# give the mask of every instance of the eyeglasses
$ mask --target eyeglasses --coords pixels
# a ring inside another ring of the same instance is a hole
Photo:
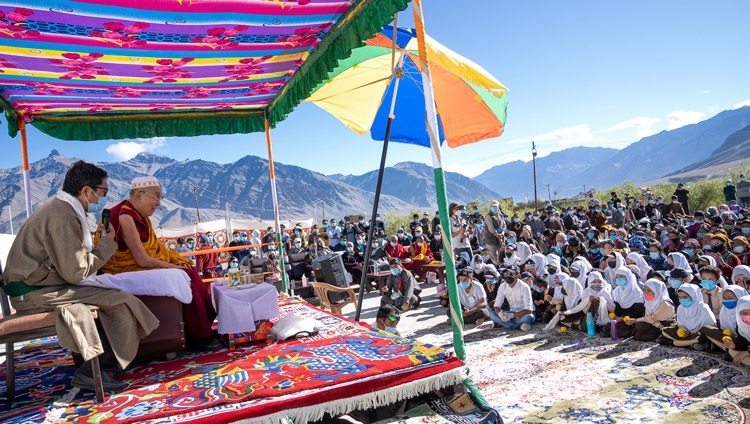
[[[388,316],[388,320],[392,323],[396,323],[400,321],[400,316],[394,316],[390,315],[392,316]]]
[[[94,189],[98,190],[102,190],[104,191],[104,195],[105,197],[108,193],[108,187],[106,187],[94,186]]]
[[[165,199],[165,196],[162,194],[157,195],[153,194],[144,191],[140,192],[143,193],[153,197],[158,200],[161,201]]]

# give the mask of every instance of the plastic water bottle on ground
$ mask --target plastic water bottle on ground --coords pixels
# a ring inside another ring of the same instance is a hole
[[[586,320],[587,326],[587,334],[590,338],[595,336],[595,324],[593,314],[592,312],[587,312],[587,316]]]
[[[611,327],[611,340],[614,341],[618,341],[619,337],[617,333],[617,322],[614,318],[610,321]]]
[[[301,278],[301,286],[303,287],[307,287],[308,283],[308,281],[306,275],[303,275]]]

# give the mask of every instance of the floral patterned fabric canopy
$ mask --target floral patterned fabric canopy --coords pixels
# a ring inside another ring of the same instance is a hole
[[[407,0],[0,0],[0,101],[6,114],[11,135],[16,133],[18,116],[56,138],[86,140],[262,131],[265,111],[272,125],[281,120],[349,53],[391,20],[395,12],[406,8]]]

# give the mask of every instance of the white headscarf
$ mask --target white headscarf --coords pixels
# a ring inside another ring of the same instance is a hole
[[[667,302],[671,303],[667,287],[663,282],[657,279],[649,279],[645,282],[644,286],[649,288],[655,295],[654,300],[645,300],[645,315],[650,315],[654,313],[663,302]]]
[[[520,264],[524,264],[531,256],[533,252],[527,243],[520,240],[516,245],[517,250],[517,254],[520,260]]]
[[[566,309],[570,309],[577,305],[581,300],[581,296],[583,289],[581,285],[578,280],[572,277],[563,274],[561,277],[562,282],[562,286],[566,293],[563,297]]]
[[[652,269],[645,260],[642,255],[637,252],[632,252],[627,255],[626,259],[630,259],[630,260],[634,261],[639,270],[639,275],[640,281],[644,282],[648,279],[648,275],[652,270]]]
[[[93,248],[93,239],[89,227],[86,213],[80,201],[75,197],[61,190],[56,194],[56,198],[69,204],[73,209],[78,219],[82,229],[84,247],[87,253],[91,252]]]
[[[592,271],[588,276],[586,282],[586,288],[582,294],[582,298],[587,298],[590,296],[598,296],[602,299],[606,300],[609,305],[614,306],[614,301],[612,297],[612,290],[610,286],[599,271]],[[592,282],[598,280],[599,280],[602,285],[602,289],[598,292],[593,290],[591,287]]]
[[[749,267],[745,265],[739,265],[733,269],[732,275],[731,279],[733,284],[737,284],[734,278],[738,275],[742,275],[746,277],[746,279],[750,280],[750,267]]]
[[[674,265],[674,269],[679,268],[683,269],[689,274],[693,274],[693,271],[686,257],[682,253],[678,252],[672,252],[667,255],[673,260]]]
[[[737,332],[741,335],[746,339],[750,340],[750,325],[743,322],[740,315],[740,311],[750,309],[750,296],[744,296],[738,300],[738,304],[735,310],[735,319],[737,323]]]
[[[530,259],[534,260],[536,275],[538,276],[542,276],[547,273],[547,261],[544,255],[537,253],[530,255]]]
[[[636,281],[636,277],[629,268],[621,267],[614,271],[614,275],[625,275],[628,283],[624,286],[616,286],[612,292],[613,300],[620,305],[620,308],[627,309],[638,303],[643,303],[645,302],[642,291]]]
[[[616,261],[615,268],[610,268],[606,262],[608,261],[609,255],[605,255],[603,259],[605,262],[605,268],[602,273],[606,281],[611,285],[613,289],[617,287],[615,281],[615,275],[617,270],[625,266],[625,262],[619,252],[613,252],[610,254],[614,254]]]
[[[575,277],[583,287],[587,287],[586,283],[588,274],[592,268],[588,261],[584,258],[577,256],[574,260],[570,266],[570,268],[574,268],[579,270],[579,276]]]
[[[709,325],[716,326],[716,319],[709,305],[703,303],[703,296],[699,286],[687,283],[680,286],[678,290],[688,294],[693,301],[692,305],[688,308],[678,305],[676,314],[678,326],[683,327],[692,332],[694,332],[705,326]]]
[[[722,305],[720,312],[719,318],[719,322],[722,329],[728,329],[732,331],[732,332],[736,332],[737,324],[737,320],[735,312],[736,307],[733,309],[729,309]],[[739,286],[735,285],[730,285],[724,290],[730,291],[739,299],[744,296],[747,296],[748,294],[747,290]]]

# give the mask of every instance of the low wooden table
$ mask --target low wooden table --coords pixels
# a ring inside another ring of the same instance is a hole
[[[391,275],[390,271],[379,271],[367,273],[366,282],[367,280],[366,288],[366,292],[370,292],[370,283],[375,282],[378,290],[382,293],[383,289],[385,285],[386,280],[390,274]]]
[[[422,265],[422,269],[426,272],[435,272],[437,276],[438,281],[441,283],[446,284],[445,271],[445,265],[441,264],[429,264],[425,265]]]

